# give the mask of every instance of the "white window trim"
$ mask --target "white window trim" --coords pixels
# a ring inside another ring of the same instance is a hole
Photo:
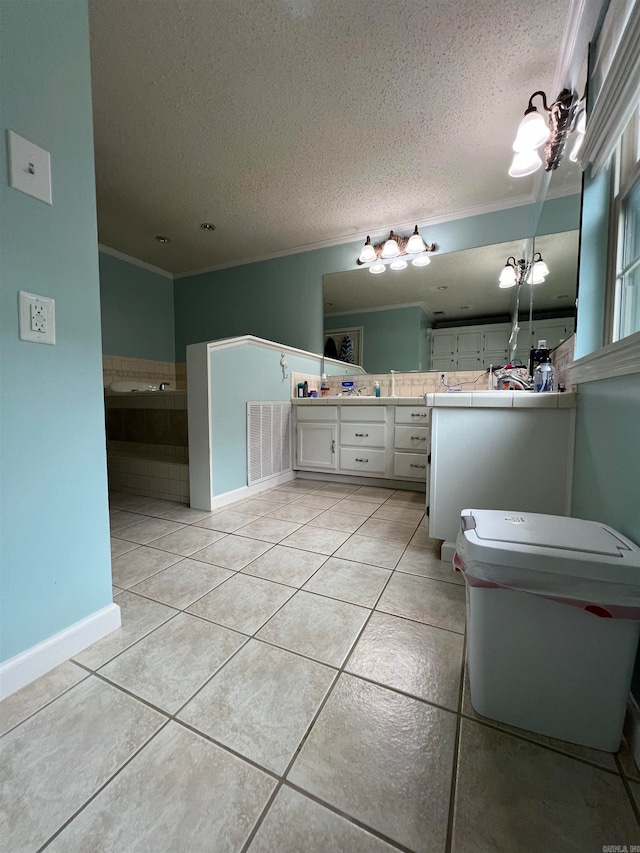
[[[640,373],[640,331],[627,337],[603,347],[598,350],[572,362],[565,369],[566,380],[571,384],[578,384],[621,376]]]

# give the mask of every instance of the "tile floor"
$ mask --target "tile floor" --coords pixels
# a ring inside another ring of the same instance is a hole
[[[402,850],[465,853],[601,851],[604,845],[639,845],[640,776],[626,747],[616,757],[483,720],[470,705],[464,671],[464,586],[449,565],[438,560],[437,543],[429,538],[420,493],[297,480],[211,514],[168,502],[128,495],[111,496],[114,597],[122,612],[122,628],[0,704],[4,820],[2,851],[138,851],[249,851],[253,853],[328,853]]]

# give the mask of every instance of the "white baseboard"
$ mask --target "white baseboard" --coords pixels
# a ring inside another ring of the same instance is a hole
[[[440,560],[448,562],[452,562],[456,549],[455,542],[450,542],[444,541],[441,547],[441,551]]]
[[[627,708],[631,722],[629,740],[629,744],[636,766],[640,769],[640,706],[631,692],[627,702]]]
[[[111,604],[0,664],[0,701],[61,664],[121,626],[120,608],[116,603]]]
[[[245,486],[220,495],[210,497],[210,507],[195,507],[192,503],[192,507],[199,509],[208,509],[213,510],[250,497],[279,485],[282,485],[295,479],[296,477],[295,472],[290,471],[273,477],[266,481],[249,486]]]

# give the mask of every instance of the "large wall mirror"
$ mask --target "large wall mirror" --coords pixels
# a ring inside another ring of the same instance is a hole
[[[573,331],[576,295],[579,231],[571,230],[527,239],[496,244],[444,254],[434,254],[430,265],[372,275],[366,268],[324,275],[323,284],[325,341],[331,336],[339,354],[346,336],[351,343],[356,364],[361,356],[363,368],[370,373],[386,373],[390,371],[472,369],[505,362],[517,298],[519,328],[516,355],[525,363],[534,338],[544,338],[553,347]],[[531,257],[533,251],[540,252],[550,271],[543,284],[500,289],[498,278],[508,258]]]

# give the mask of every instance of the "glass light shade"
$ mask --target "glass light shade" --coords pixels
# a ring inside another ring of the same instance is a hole
[[[405,250],[407,254],[419,254],[426,250],[425,243],[415,227],[416,229],[409,239]]]
[[[526,282],[531,285],[535,285],[543,283],[546,277],[549,273],[548,267],[544,261],[540,260],[535,262],[530,269],[526,278]]]
[[[400,253],[400,249],[398,244],[395,239],[393,232],[391,230],[389,239],[385,243],[382,250],[381,256],[384,258],[389,259],[397,257]]]
[[[523,177],[531,174],[538,170],[542,165],[542,161],[536,149],[528,151],[515,153],[513,160],[508,172],[511,177]]]
[[[370,242],[369,236],[362,249],[358,259],[362,264],[366,263],[370,263],[376,260],[377,255],[374,248]]]
[[[380,274],[384,272],[386,268],[384,264],[380,262],[378,262],[369,267],[369,272],[375,275]]]
[[[417,267],[421,267],[430,264],[431,260],[429,256],[424,254],[418,256],[412,260],[412,265]]]
[[[513,146],[514,152],[521,152],[530,151],[539,147],[547,141],[551,135],[550,130],[543,116],[537,110],[528,113],[521,120]]]
[[[499,281],[500,288],[508,288],[516,285],[517,279],[515,269],[510,264],[506,264],[500,274]]]
[[[401,259],[397,259],[390,264],[390,268],[394,270],[404,270],[407,266],[407,262]]]
[[[526,278],[526,283],[530,285],[537,285],[542,283],[545,281],[545,277],[541,275],[534,270],[531,270],[528,274]]]
[[[586,110],[583,110],[580,115],[577,122],[576,127],[576,131],[580,134],[585,134],[586,130],[586,118],[587,120]]]
[[[584,133],[579,133],[576,139],[572,150],[568,158],[573,162],[577,162],[578,160],[579,152],[582,146],[584,139]]]

